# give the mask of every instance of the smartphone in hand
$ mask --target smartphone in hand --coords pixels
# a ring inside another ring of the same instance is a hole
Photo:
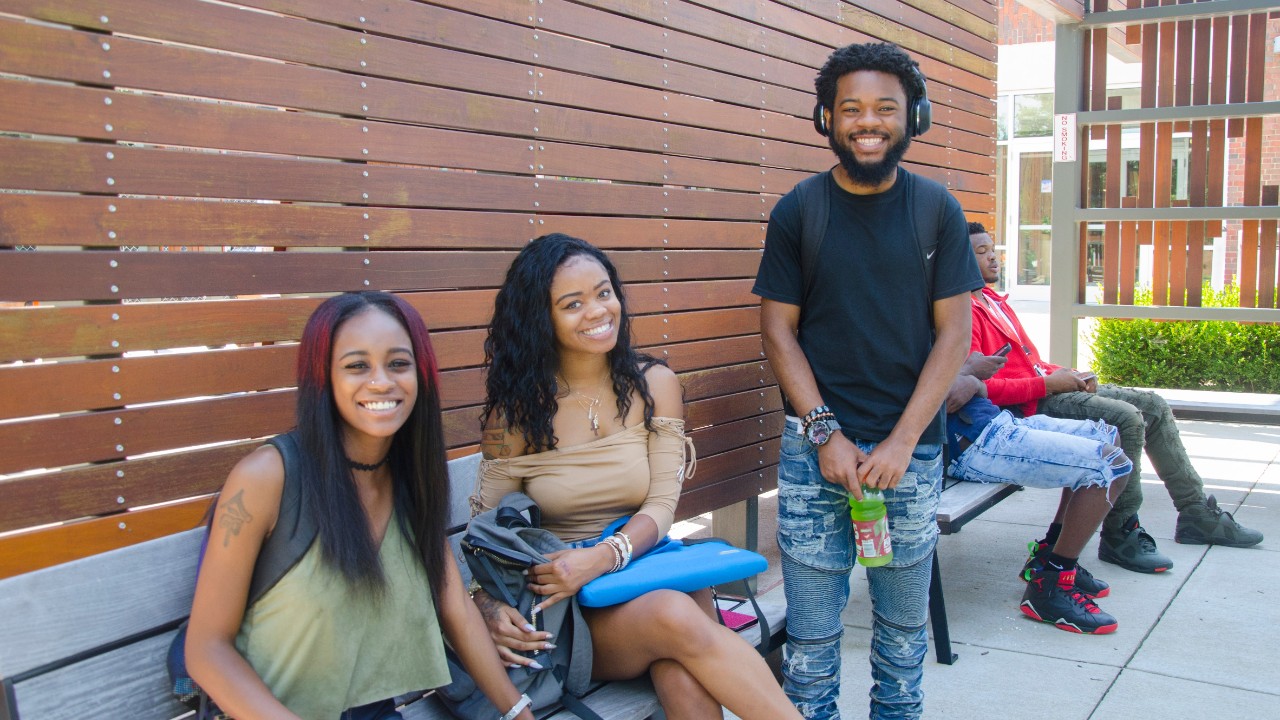
[[[1006,356],[1011,351],[1012,347],[1011,343],[1006,343],[994,353],[993,352],[993,356],[1002,357]]]

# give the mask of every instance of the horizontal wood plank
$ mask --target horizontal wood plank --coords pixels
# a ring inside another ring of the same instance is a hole
[[[740,222],[622,217],[596,217],[531,213],[379,208],[373,212],[361,207],[245,203],[178,199],[81,196],[38,194],[20,195],[0,194],[0,234],[27,246],[146,246],[176,248],[208,246],[458,249],[516,249],[537,235],[558,231],[585,238],[601,248],[728,249],[763,245],[765,224],[759,220]],[[790,191],[791,185],[784,185],[779,192]]]
[[[0,337],[24,338],[22,344],[0,344],[0,362],[116,354],[139,351],[291,341],[301,336],[302,326],[321,299],[273,298],[228,300],[216,302],[179,302],[133,303],[107,306],[0,308]],[[445,368],[479,365],[483,359],[476,331],[440,332],[460,328],[487,326],[492,309],[493,291],[408,294],[406,298],[423,316],[432,332],[439,364]],[[624,288],[634,315],[687,310],[697,310],[758,305],[758,298],[750,293],[752,279],[667,283],[637,283]]]
[[[198,526],[208,507],[209,498],[201,498],[132,512],[11,535],[0,538],[0,578],[7,578],[96,554],[172,535]],[[86,635],[77,635],[76,641],[84,642]],[[155,575],[154,566],[148,566],[147,571]],[[59,632],[65,631],[65,626],[58,628]]]

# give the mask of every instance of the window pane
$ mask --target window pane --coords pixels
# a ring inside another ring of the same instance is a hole
[[[1029,95],[1019,95],[1014,97],[1013,120],[1013,137],[1038,137],[1051,135],[1053,107],[1053,93],[1048,93]]]
[[[1019,235],[1019,257],[1020,261],[1019,276],[1019,283],[1023,285],[1048,285],[1050,270],[1050,232],[1046,230],[1020,230]]]

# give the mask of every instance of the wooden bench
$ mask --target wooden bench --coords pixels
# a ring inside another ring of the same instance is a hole
[[[178,627],[190,612],[203,527],[0,581],[0,685],[3,689],[0,720],[68,720],[82,718],[89,712],[133,720],[165,720],[189,713],[172,696],[165,664],[165,653]],[[651,685],[646,679],[600,684],[584,699],[587,705],[609,720],[644,720],[660,709]],[[471,455],[450,462],[455,543],[469,515],[466,500],[473,488],[479,456]],[[412,720],[436,720],[450,717],[430,694],[423,700],[413,697],[403,713]],[[780,646],[785,628],[785,605],[761,604],[771,629],[770,648]],[[752,644],[759,638],[758,624],[742,633]],[[571,720],[573,716],[563,712],[548,714],[549,720]]]

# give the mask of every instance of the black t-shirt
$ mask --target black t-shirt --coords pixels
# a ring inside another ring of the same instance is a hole
[[[753,293],[764,298],[801,307],[798,340],[814,374],[823,401],[831,407],[847,436],[877,442],[886,439],[908,403],[932,346],[931,302],[975,290],[983,285],[968,238],[966,220],[957,200],[946,193],[933,267],[932,300],[929,295],[920,245],[911,230],[913,214],[906,197],[908,182],[926,182],[899,168],[897,180],[889,190],[875,195],[854,195],[842,189],[828,173],[830,209],[825,238],[820,247],[811,288],[805,293],[801,262],[801,209],[795,191],[782,197],[771,213],[764,250]],[[932,423],[921,436],[921,442],[942,442],[940,423]],[[787,403],[788,414],[800,414]]]

